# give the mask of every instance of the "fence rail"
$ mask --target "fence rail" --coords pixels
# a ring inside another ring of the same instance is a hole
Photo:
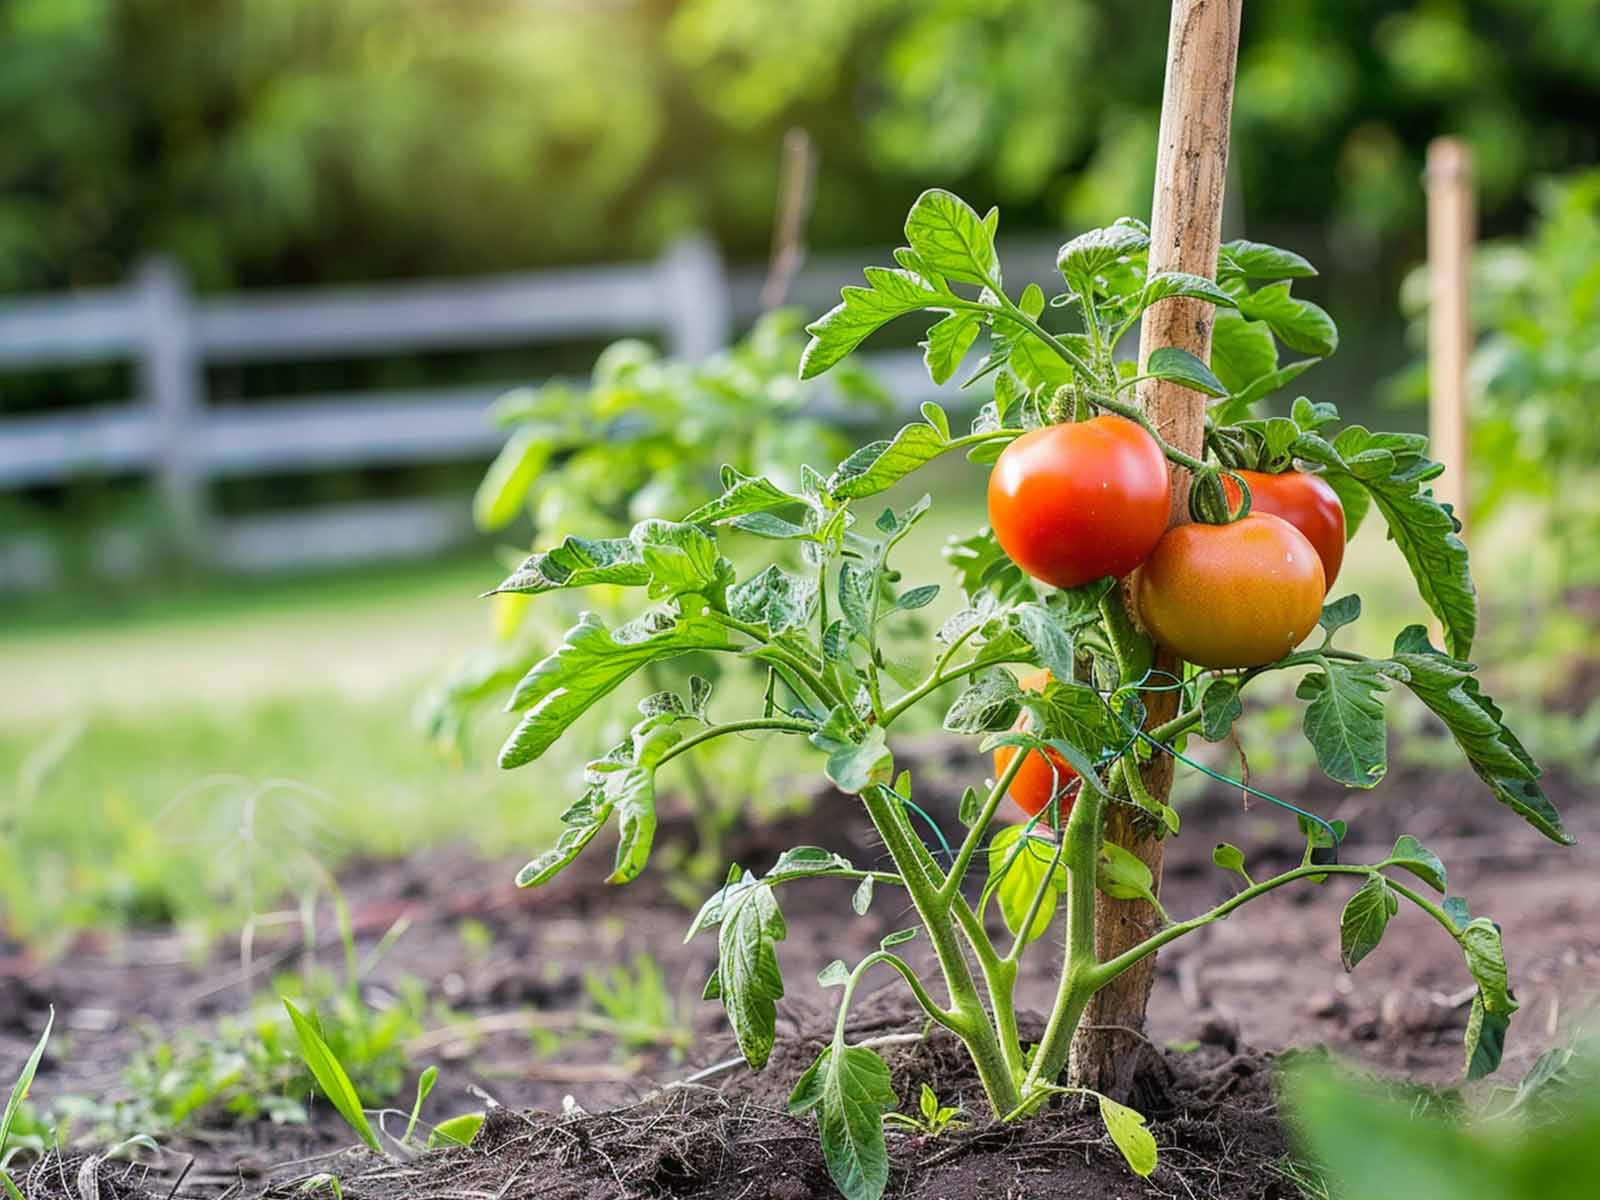
[[[313,395],[232,405],[212,402],[206,392],[210,366],[541,344],[631,334],[657,337],[673,354],[698,358],[714,351],[759,310],[760,272],[726,270],[713,244],[697,235],[677,242],[655,261],[445,282],[196,297],[169,262],[148,261],[126,286],[70,295],[0,301],[0,371],[124,360],[134,364],[138,395],[118,402],[51,415],[0,417],[0,492],[99,476],[150,475],[157,484],[178,543],[196,559],[235,569],[258,570],[429,551],[468,534],[466,507],[424,500],[356,504],[221,519],[209,510],[210,484],[219,479],[353,466],[385,466],[490,456],[503,437],[485,418],[491,401],[513,384]],[[793,280],[792,300],[816,311],[835,301],[839,285],[858,279],[859,264],[888,257],[868,252],[817,258]],[[914,351],[872,356],[885,385],[909,408],[935,394]],[[1045,278],[1053,259],[1053,246],[1030,241],[1007,246],[1007,261],[1022,270],[1018,282]],[[36,573],[49,556],[0,544],[0,588],[21,582],[19,563]]]

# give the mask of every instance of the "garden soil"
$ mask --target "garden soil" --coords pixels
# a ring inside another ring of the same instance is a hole
[[[600,845],[546,888],[522,893],[509,884],[518,862],[487,862],[452,848],[400,863],[355,863],[340,875],[363,955],[402,922],[406,931],[362,981],[365,1002],[381,1007],[419,986],[450,1013],[406,1048],[414,1070],[437,1063],[441,1076],[424,1118],[488,1108],[491,1117],[474,1147],[389,1163],[350,1148],[350,1136],[324,1101],[315,1102],[310,1125],[236,1124],[208,1113],[136,1163],[86,1158],[84,1146],[19,1168],[28,1197],[177,1198],[291,1196],[311,1176],[333,1173],[350,1200],[691,1197],[780,1200],[830,1196],[812,1123],[784,1113],[788,1088],[829,1036],[837,993],[816,987],[815,973],[834,958],[859,959],[887,933],[914,924],[901,896],[882,888],[866,917],[853,915],[846,885],[825,880],[786,884],[781,897],[790,932],[778,949],[789,993],[779,1005],[778,1049],[762,1074],[733,1066],[720,1007],[697,998],[715,959],[712,936],[681,942],[690,918],[683,881],[660,860],[629,888],[604,887],[609,854]],[[922,1200],[1018,1197],[1291,1197],[1299,1194],[1278,1169],[1289,1143],[1275,1103],[1273,1058],[1289,1047],[1317,1047],[1388,1076],[1445,1085],[1457,1078],[1471,983],[1454,945],[1422,915],[1405,911],[1353,976],[1338,965],[1338,913],[1349,889],[1336,882],[1282,889],[1162,953],[1147,1031],[1151,1044],[1134,1103],[1148,1115],[1163,1158],[1151,1180],[1132,1177],[1104,1135],[1096,1112],[1068,1101],[1023,1128],[988,1125],[978,1084],[950,1037],[898,1038],[883,1049],[907,1112],[923,1082],[966,1111],[968,1125],[935,1139],[893,1134],[891,1196]],[[1351,792],[1314,780],[1292,790],[1294,802],[1351,825],[1344,861],[1377,860],[1403,831],[1436,850],[1450,867],[1450,890],[1501,923],[1520,1009],[1501,1076],[1513,1079],[1600,1003],[1600,816],[1570,782],[1546,781],[1581,844],[1564,852],[1499,807],[1473,776],[1396,769],[1377,792]],[[213,1026],[284,971],[308,967],[299,935],[257,936],[247,979],[232,940],[198,963],[173,929],[152,929],[115,937],[87,934],[54,955],[0,944],[0,1079],[14,1076],[52,1003],[59,1020],[33,1096],[117,1098],[126,1061],[143,1041]],[[1183,805],[1186,834],[1169,844],[1163,902],[1178,917],[1202,910],[1230,894],[1232,879],[1209,862],[1214,841],[1238,844],[1258,878],[1299,861],[1300,840],[1291,815],[1214,786]],[[819,794],[810,810],[732,836],[728,857],[758,872],[792,844],[822,844],[865,866],[885,857],[860,811],[838,794]],[[651,955],[678,998],[679,1035],[621,1043],[596,1019],[585,975]],[[963,782],[982,772],[956,745],[934,740],[912,748],[919,802],[949,829]],[[917,1034],[920,1027],[892,976],[852,1012],[851,1039]],[[1036,1030],[1053,989],[1048,938],[1026,957],[1018,998]],[[687,820],[665,818],[662,845],[687,838]],[[324,937],[317,956],[331,969],[343,957],[336,938]]]

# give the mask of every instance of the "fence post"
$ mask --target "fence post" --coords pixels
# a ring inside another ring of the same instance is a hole
[[[145,260],[137,272],[135,288],[143,334],[139,368],[140,395],[152,415],[156,431],[156,466],[158,486],[179,550],[193,561],[205,558],[208,547],[208,521],[205,466],[200,451],[199,420],[203,416],[204,390],[203,370],[195,335],[193,307],[187,285],[177,266],[162,257]]]
[[[1470,148],[1459,138],[1441,137],[1429,143],[1426,162],[1427,230],[1430,291],[1428,354],[1430,393],[1430,454],[1447,468],[1432,486],[1437,499],[1451,505],[1465,537],[1468,513],[1468,435],[1466,381],[1472,342],[1469,302],[1469,279],[1474,220],[1473,205],[1473,162]]]
[[[731,328],[731,303],[726,275],[716,245],[704,233],[697,233],[675,240],[662,256],[659,265],[666,308],[664,324],[670,353],[686,359],[702,359],[727,345]]]

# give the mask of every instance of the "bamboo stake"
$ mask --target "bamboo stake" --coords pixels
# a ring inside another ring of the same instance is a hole
[[[1429,423],[1431,456],[1445,465],[1446,471],[1433,484],[1436,498],[1451,505],[1464,530],[1467,519],[1468,439],[1466,405],[1466,374],[1472,342],[1469,305],[1469,269],[1474,230],[1473,163],[1470,148],[1457,137],[1440,137],[1431,142],[1426,155],[1427,231],[1430,298],[1429,321]]]
[[[1149,271],[1182,270],[1214,278],[1220,241],[1230,125],[1242,0],[1173,0],[1153,204]],[[1073,1083],[1121,1097],[1129,1094],[1144,1041],[1140,1034],[1156,967],[1153,955],[1095,996],[1073,1045],[1071,1072]],[[1141,329],[1140,366],[1155,348],[1175,345],[1209,361],[1213,312],[1204,302],[1181,298],[1162,301],[1146,312]],[[1140,387],[1140,400],[1162,434],[1172,444],[1197,457],[1203,450],[1205,399],[1201,394],[1166,382],[1150,381]],[[1096,948],[1102,961],[1129,948],[1157,927],[1158,917],[1147,902],[1115,900],[1097,895]],[[1108,813],[1105,836],[1142,858],[1160,885],[1163,845],[1144,817],[1129,805],[1113,805]],[[1160,755],[1144,772],[1151,793],[1164,800],[1171,791],[1172,762]],[[1188,472],[1174,468],[1171,523],[1187,520]],[[1151,692],[1147,697],[1151,725],[1176,714],[1176,692]],[[1176,671],[1180,665],[1162,655],[1157,669]]]

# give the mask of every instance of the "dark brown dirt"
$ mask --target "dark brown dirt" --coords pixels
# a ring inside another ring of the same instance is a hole
[[[323,1103],[308,1127],[202,1121],[175,1138],[140,1194],[141,1168],[101,1164],[102,1196],[167,1196],[188,1155],[197,1159],[177,1196],[287,1195],[287,1181],[335,1170],[350,1197],[447,1196],[828,1196],[812,1126],[782,1114],[788,1088],[831,1025],[835,995],[813,985],[815,972],[833,958],[855,959],[912,918],[886,890],[860,919],[834,880],[786,885],[782,898],[790,934],[779,950],[790,992],[780,1006],[779,1053],[760,1077],[738,1069],[644,1105],[648,1092],[726,1054],[720,1007],[697,1000],[715,952],[709,936],[681,946],[689,915],[655,867],[627,890],[602,887],[609,853],[597,846],[569,872],[536,893],[509,885],[516,863],[485,863],[458,849],[403,863],[358,863],[341,877],[364,952],[403,916],[413,924],[363,986],[368,1004],[386,1005],[413,979],[454,1014],[410,1048],[415,1069],[436,1061],[442,1077],[427,1112],[436,1117],[499,1102],[487,1139],[472,1150],[376,1169],[359,1155],[334,1157],[350,1139]],[[1420,915],[1402,912],[1377,950],[1349,977],[1338,967],[1337,914],[1349,890],[1338,883],[1280,891],[1163,953],[1148,1030],[1160,1062],[1139,1097],[1164,1152],[1163,1166],[1148,1184],[1133,1179],[1101,1133],[1097,1115],[1067,1109],[1022,1131],[974,1126],[931,1143],[895,1136],[897,1197],[1085,1196],[1293,1196],[1269,1165],[1284,1150],[1263,1056],[1255,1051],[1316,1043],[1387,1072],[1436,1083],[1457,1075],[1470,981],[1454,945]],[[1396,769],[1375,793],[1352,793],[1319,781],[1279,792],[1352,826],[1345,861],[1379,859],[1402,831],[1437,849],[1450,868],[1452,890],[1501,923],[1522,1011],[1513,1023],[1504,1075],[1513,1078],[1600,997],[1600,883],[1593,846],[1600,813],[1560,778],[1546,781],[1581,846],[1562,851],[1497,806],[1475,778]],[[244,981],[227,949],[197,966],[171,929],[113,938],[85,935],[52,962],[11,946],[0,957],[0,1081],[21,1064],[51,1002],[59,1025],[34,1091],[40,1102],[75,1093],[114,1098],[127,1057],[142,1039],[216,1021],[298,961],[298,938],[258,939],[255,977]],[[1209,864],[1214,841],[1239,844],[1258,878],[1299,860],[1293,817],[1212,786],[1183,805],[1185,835],[1170,844],[1163,899],[1177,917],[1203,910],[1231,892],[1230,879]],[[603,1035],[573,1035],[570,1015],[589,1008],[583,974],[644,952],[660,965],[697,1037],[687,1061],[665,1049],[625,1050]],[[867,866],[883,856],[867,823],[830,794],[805,815],[737,835],[729,856],[758,872],[792,844],[824,844]],[[927,1079],[945,1100],[980,1114],[982,1101],[963,1059],[938,1040],[888,1050],[903,1103]],[[950,830],[960,781],[976,769],[934,746],[918,754],[919,801]],[[907,1027],[892,979],[884,992],[859,1002],[852,1038]],[[1026,959],[1019,991],[1023,1008],[1044,1009],[1053,988],[1048,940]],[[54,1198],[80,1165],[49,1160],[34,1169],[34,1195]],[[528,1038],[536,1024],[560,1031],[559,1045],[538,1054]],[[462,936],[468,920],[489,931],[486,946]],[[557,1117],[567,1096],[590,1115]],[[330,938],[320,954],[330,966],[340,957]]]

